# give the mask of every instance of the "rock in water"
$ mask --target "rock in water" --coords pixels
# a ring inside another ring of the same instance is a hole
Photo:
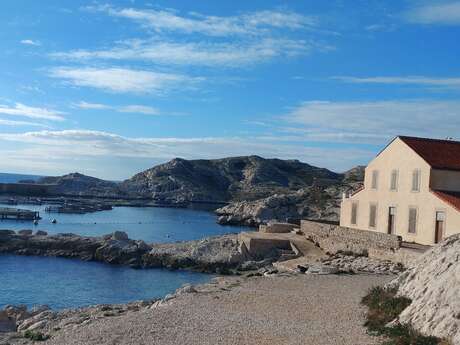
[[[428,251],[415,262],[412,267],[390,284],[398,287],[398,294],[410,298],[413,302],[400,314],[400,321],[404,323],[410,323],[422,333],[452,340],[453,345],[460,345],[460,233],[448,238]]]

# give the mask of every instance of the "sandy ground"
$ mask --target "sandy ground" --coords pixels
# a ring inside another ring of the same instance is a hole
[[[361,298],[370,287],[389,281],[389,277],[365,275],[345,276],[326,276],[296,275],[240,279],[232,278],[232,287],[224,289],[217,286],[195,293],[182,295],[156,308],[114,317],[105,318],[90,324],[77,326],[73,329],[57,333],[53,338],[42,344],[53,345],[109,345],[121,344],[150,345],[154,344],[163,345],[263,345],[303,344],[312,345],[370,345],[379,343],[379,339],[367,335],[363,326],[365,310],[359,304]]]

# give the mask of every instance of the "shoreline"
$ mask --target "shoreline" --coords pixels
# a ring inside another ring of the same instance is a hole
[[[38,314],[22,321],[19,331],[30,330],[29,334],[40,334],[51,337],[43,344],[91,345],[120,344],[142,344],[159,343],[167,345],[192,344],[246,344],[249,338],[253,344],[266,344],[281,343],[298,344],[303,343],[353,345],[358,341],[367,345],[378,344],[378,338],[368,336],[363,326],[364,310],[358,302],[370,287],[386,283],[393,276],[363,275],[348,276],[338,275],[321,276],[281,273],[263,277],[244,277],[230,276],[214,278],[211,282],[194,286],[187,285],[159,300],[141,301],[118,305],[98,305],[85,308],[70,309],[57,312],[50,310],[38,310]],[[30,344],[30,340],[17,333],[3,334],[3,344]],[[188,325],[184,330],[184,321]],[[345,291],[350,293],[343,297]],[[324,327],[316,327],[321,323]]]

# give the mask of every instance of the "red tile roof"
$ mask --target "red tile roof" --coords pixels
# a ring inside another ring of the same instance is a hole
[[[455,208],[459,211],[460,211],[460,192],[440,191],[434,190],[430,191],[437,196],[439,198],[449,204]]]
[[[410,147],[430,165],[433,169],[456,170],[460,171],[460,142],[451,140],[443,140],[422,138],[401,136],[399,138]]]

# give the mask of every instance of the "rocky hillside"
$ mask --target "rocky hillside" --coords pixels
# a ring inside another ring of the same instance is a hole
[[[123,192],[119,188],[117,183],[96,178],[77,173],[72,173],[66,175],[55,177],[46,177],[40,178],[37,182],[37,184],[53,184],[51,191],[54,194],[62,195],[99,196],[123,196]]]
[[[412,302],[400,315],[399,322],[408,323],[424,334],[450,339],[453,345],[460,345],[460,233],[448,238],[441,243],[435,246],[418,259],[412,267],[391,283],[391,287],[397,287],[399,295],[410,298]]]
[[[332,221],[338,221],[340,213],[340,204],[343,192],[347,193],[356,190],[362,186],[362,180],[358,177],[353,179],[349,178],[347,172],[342,180],[330,185],[325,185],[315,184],[301,189],[295,192],[281,193],[275,194],[268,197],[253,201],[234,202],[217,210],[218,220],[219,224],[257,226],[260,224],[272,221],[292,222],[302,219],[318,219]],[[365,168],[359,167],[352,169],[355,173]]]
[[[119,187],[129,195],[153,199],[172,203],[194,201],[202,201],[221,202],[246,200],[255,200],[279,193],[293,192],[310,186],[314,183],[329,185],[337,183],[344,177],[342,175],[293,160],[266,159],[256,156],[248,156],[246,157],[236,157],[212,160],[186,160],[176,158],[169,162],[144,171],[123,182]]]

